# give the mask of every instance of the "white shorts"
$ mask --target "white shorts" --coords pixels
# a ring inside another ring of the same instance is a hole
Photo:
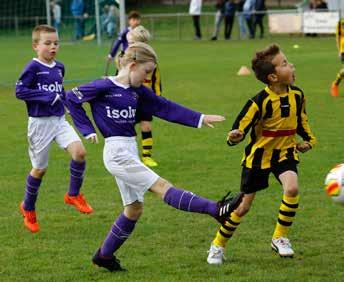
[[[30,158],[33,168],[43,169],[48,166],[48,161],[50,148],[53,141],[56,141],[59,146],[63,149],[66,149],[69,144],[76,141],[81,141],[80,137],[77,134],[72,126],[65,120],[65,116],[58,117],[56,116],[49,117],[29,117],[28,126],[28,131],[29,153]]]
[[[135,202],[135,201],[142,202],[144,201],[144,193],[159,179],[159,175],[158,175],[142,163],[139,157],[137,145],[135,137],[110,137],[105,139],[105,144],[103,154],[103,158],[106,169],[113,175],[119,188],[123,204],[125,206]]]

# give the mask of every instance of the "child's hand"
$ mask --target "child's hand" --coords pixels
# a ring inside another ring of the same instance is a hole
[[[233,130],[228,133],[228,137],[227,137],[231,142],[236,143],[240,142],[244,136],[244,134],[241,130],[237,129]]]
[[[93,133],[95,134],[91,134],[85,138],[88,140],[92,143],[94,144],[98,144],[99,143],[98,140],[97,134]]]
[[[299,152],[304,153],[311,149],[311,145],[309,143],[303,142],[305,143],[298,143],[296,146],[296,148]]]
[[[203,124],[207,126],[207,127],[214,128],[214,127],[213,123],[217,122],[221,122],[225,120],[225,117],[218,115],[204,115],[203,122]]]

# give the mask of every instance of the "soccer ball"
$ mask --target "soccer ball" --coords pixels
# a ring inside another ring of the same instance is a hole
[[[342,204],[344,205],[344,164],[339,164],[330,170],[330,171],[327,175],[325,181],[325,190],[328,196],[332,198],[333,202],[337,203]]]

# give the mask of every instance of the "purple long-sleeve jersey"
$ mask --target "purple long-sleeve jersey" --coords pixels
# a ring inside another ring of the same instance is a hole
[[[44,63],[35,58],[27,64],[16,84],[16,97],[26,102],[29,117],[37,117],[60,116],[64,115],[65,112],[63,104],[58,98],[57,93],[62,99],[64,95],[63,81],[64,73],[64,65],[58,62],[54,62],[50,65]]]
[[[86,136],[96,132],[82,105],[85,101],[90,104],[94,121],[102,134],[105,138],[113,136],[122,136],[129,137],[136,136],[135,127],[135,115],[137,110],[148,113],[168,121],[181,124],[192,127],[199,127],[201,122],[201,113],[186,108],[157,95],[149,89],[143,86],[138,88],[126,87],[115,81],[114,77],[107,77],[109,78],[94,81],[66,92],[66,102],[75,125],[81,133]]]
[[[110,52],[110,54],[112,58],[115,57],[116,53],[117,53],[120,46],[122,43],[122,51],[124,52],[127,48],[128,47],[127,34],[130,30],[130,28],[128,27],[120,33],[112,48]]]

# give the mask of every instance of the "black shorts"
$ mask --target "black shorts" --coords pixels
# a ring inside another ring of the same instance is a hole
[[[135,122],[138,123],[142,121],[151,121],[153,120],[153,116],[150,114],[145,113],[138,110],[137,110],[135,114]]]
[[[268,169],[249,168],[243,167],[242,171],[241,180],[241,191],[247,194],[254,193],[258,191],[267,188],[269,185],[269,181],[268,183],[270,173],[272,172],[277,180],[280,182],[279,175],[286,171],[291,170],[297,173],[297,166],[298,162],[294,160],[285,160],[272,167]]]

